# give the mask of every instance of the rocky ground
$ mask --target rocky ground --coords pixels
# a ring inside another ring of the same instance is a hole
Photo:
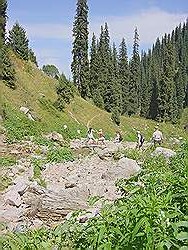
[[[114,154],[128,148],[136,148],[136,143],[131,142],[116,144],[112,142],[106,142],[106,145],[85,145],[83,140],[75,140],[70,143],[72,150],[81,150],[87,147],[90,153],[86,156],[79,154],[76,160],[72,162],[48,164],[43,165],[42,176],[46,183],[46,188],[39,186],[37,182],[32,180],[33,174],[33,167],[31,159],[40,156],[35,154],[36,150],[41,152],[41,158],[47,149],[47,147],[40,147],[31,141],[23,141],[22,143],[9,146],[7,145],[4,137],[1,137],[0,145],[3,150],[3,154],[8,153],[19,156],[16,165],[5,169],[1,169],[1,174],[7,175],[12,179],[12,184],[0,194],[0,222],[6,225],[4,230],[19,231],[24,230],[24,228],[35,228],[44,225],[49,225],[61,221],[73,211],[79,209],[85,209],[92,212],[93,216],[97,213],[101,203],[99,201],[93,208],[89,205],[88,200],[93,197],[97,197],[111,202],[120,197],[121,195],[116,188],[115,184],[118,179],[127,178],[141,171],[141,166],[134,160],[126,158],[123,154],[119,154],[117,159],[114,158]],[[162,148],[157,150],[154,154],[163,153],[168,157],[172,156],[174,153]],[[145,144],[146,148],[151,144]]]

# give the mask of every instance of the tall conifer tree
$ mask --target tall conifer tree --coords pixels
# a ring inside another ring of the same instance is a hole
[[[6,17],[7,1],[5,0],[1,0],[0,5],[0,66],[1,64],[0,69],[0,79],[2,79],[3,75],[3,48],[5,44],[5,37],[6,21]]]
[[[1,0],[0,3],[0,44],[0,80],[3,80],[6,85],[11,88],[14,89],[16,88],[15,81],[15,71],[11,62],[9,58],[8,53],[7,47],[5,43],[6,38],[5,40],[6,20],[7,16],[6,15],[7,5],[7,1],[5,0]]]
[[[129,101],[127,109],[128,109],[128,114],[130,115],[135,114],[139,112],[140,100],[140,65],[139,46],[139,37],[138,32],[136,27],[134,34],[134,35],[133,54],[130,63],[130,71],[129,90]]]
[[[26,32],[23,27],[20,26],[18,22],[16,22],[13,26],[11,30],[9,32],[8,42],[11,49],[22,59],[27,61],[29,58],[29,41],[27,37]]]
[[[90,90],[93,101],[97,107],[104,108],[103,98],[102,95],[102,89],[100,85],[99,78],[99,74],[100,60],[98,51],[98,47],[96,37],[94,33],[93,34],[91,47],[90,56]]]
[[[73,60],[71,65],[71,69],[72,71],[74,84],[77,86],[80,93],[83,98],[85,98],[89,96],[89,70],[88,49],[88,9],[87,0],[78,0],[77,5],[76,14],[73,26],[73,36],[74,40],[73,43],[73,48],[72,52],[73,56]]]
[[[126,46],[125,39],[123,38],[119,48],[118,64],[119,74],[119,81],[121,86],[122,94],[122,114],[126,114],[128,110],[127,109],[128,105],[129,93],[129,69],[127,53],[127,48]]]
[[[159,111],[158,118],[163,121],[167,121],[170,120],[174,122],[176,121],[177,117],[177,104],[176,91],[174,79],[175,75],[175,49],[173,45],[170,41],[170,36],[165,35],[163,39],[163,71],[161,81],[160,80],[159,93],[158,99],[159,105],[158,104]]]

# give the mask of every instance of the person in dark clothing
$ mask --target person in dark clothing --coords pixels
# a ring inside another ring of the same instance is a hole
[[[144,136],[139,132],[141,131],[137,131],[137,146],[136,146],[139,150],[143,145],[145,139],[144,138]]]

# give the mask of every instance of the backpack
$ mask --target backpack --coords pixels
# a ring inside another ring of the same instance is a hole
[[[140,143],[143,144],[145,140],[144,136],[141,134]]]

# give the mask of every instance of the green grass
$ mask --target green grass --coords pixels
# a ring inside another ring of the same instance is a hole
[[[46,161],[49,162],[53,163],[54,162],[58,163],[67,161],[73,161],[74,159],[74,157],[72,151],[67,147],[62,147],[60,148],[52,148],[47,154],[47,156]]]
[[[41,70],[37,69],[35,65],[30,62],[24,62],[12,54],[11,57],[16,69],[17,89],[13,91],[2,83],[2,98],[0,99],[0,103],[4,109],[6,117],[5,124],[10,142],[23,139],[26,136],[31,135],[40,138],[42,133],[47,133],[53,131],[61,133],[66,140],[76,138],[85,137],[87,132],[87,126],[90,126],[97,130],[102,128],[107,139],[114,138],[116,130],[122,130],[124,141],[136,141],[136,130],[140,130],[144,135],[147,141],[151,138],[156,122],[137,117],[131,117],[121,116],[121,124],[119,128],[112,122],[110,114],[94,106],[91,101],[84,100],[78,96],[75,96],[70,105],[65,108],[65,112],[61,112],[55,109],[53,105],[57,97],[56,94],[55,89],[57,81],[45,75]],[[166,146],[171,145],[170,138],[171,137],[179,138],[180,137],[188,138],[188,136],[182,128],[182,124],[185,123],[187,115],[187,111],[185,111],[179,125],[173,125],[169,123],[161,123],[160,128],[164,134]],[[23,114],[18,110],[22,105],[30,108],[31,112],[37,116],[40,121],[32,122]],[[68,129],[66,131],[62,126],[67,125]],[[78,128],[81,132],[79,135],[77,132]],[[1,108],[0,112],[3,113],[3,108]]]
[[[69,220],[58,226],[52,229],[40,229],[23,233],[11,234],[0,237],[0,239],[3,249],[23,249],[51,249],[55,246],[59,249],[66,249],[63,247],[68,247],[68,249],[104,249],[114,249],[131,250],[135,249],[144,250],[168,250],[185,250],[188,243],[188,199],[187,195],[188,191],[187,181],[188,165],[188,141],[179,150],[177,156],[168,161],[161,157],[150,157],[149,153],[144,155],[144,166],[142,172],[138,175],[128,180],[120,180],[117,184],[118,188],[123,192],[124,196],[113,204],[106,204],[100,212],[100,215],[89,220],[85,223],[79,223],[77,219],[78,212],[75,212]],[[93,197],[90,201],[92,203],[99,197]],[[141,158],[138,154],[136,157]]]
[[[33,167],[33,171],[34,173],[32,179],[37,181],[38,184],[44,187],[46,187],[46,185],[45,181],[42,177],[41,173],[42,169],[42,165],[45,163],[41,160],[35,159],[32,161]]]
[[[12,179],[8,176],[7,175],[6,170],[12,166],[16,164],[16,159],[14,157],[10,156],[1,156],[0,159],[0,184],[1,182],[0,188],[0,192],[1,192],[7,188],[11,183],[12,185]]]
[[[4,167],[11,166],[16,164],[16,159],[14,157],[10,156],[3,156],[1,157],[0,158],[0,167]]]

